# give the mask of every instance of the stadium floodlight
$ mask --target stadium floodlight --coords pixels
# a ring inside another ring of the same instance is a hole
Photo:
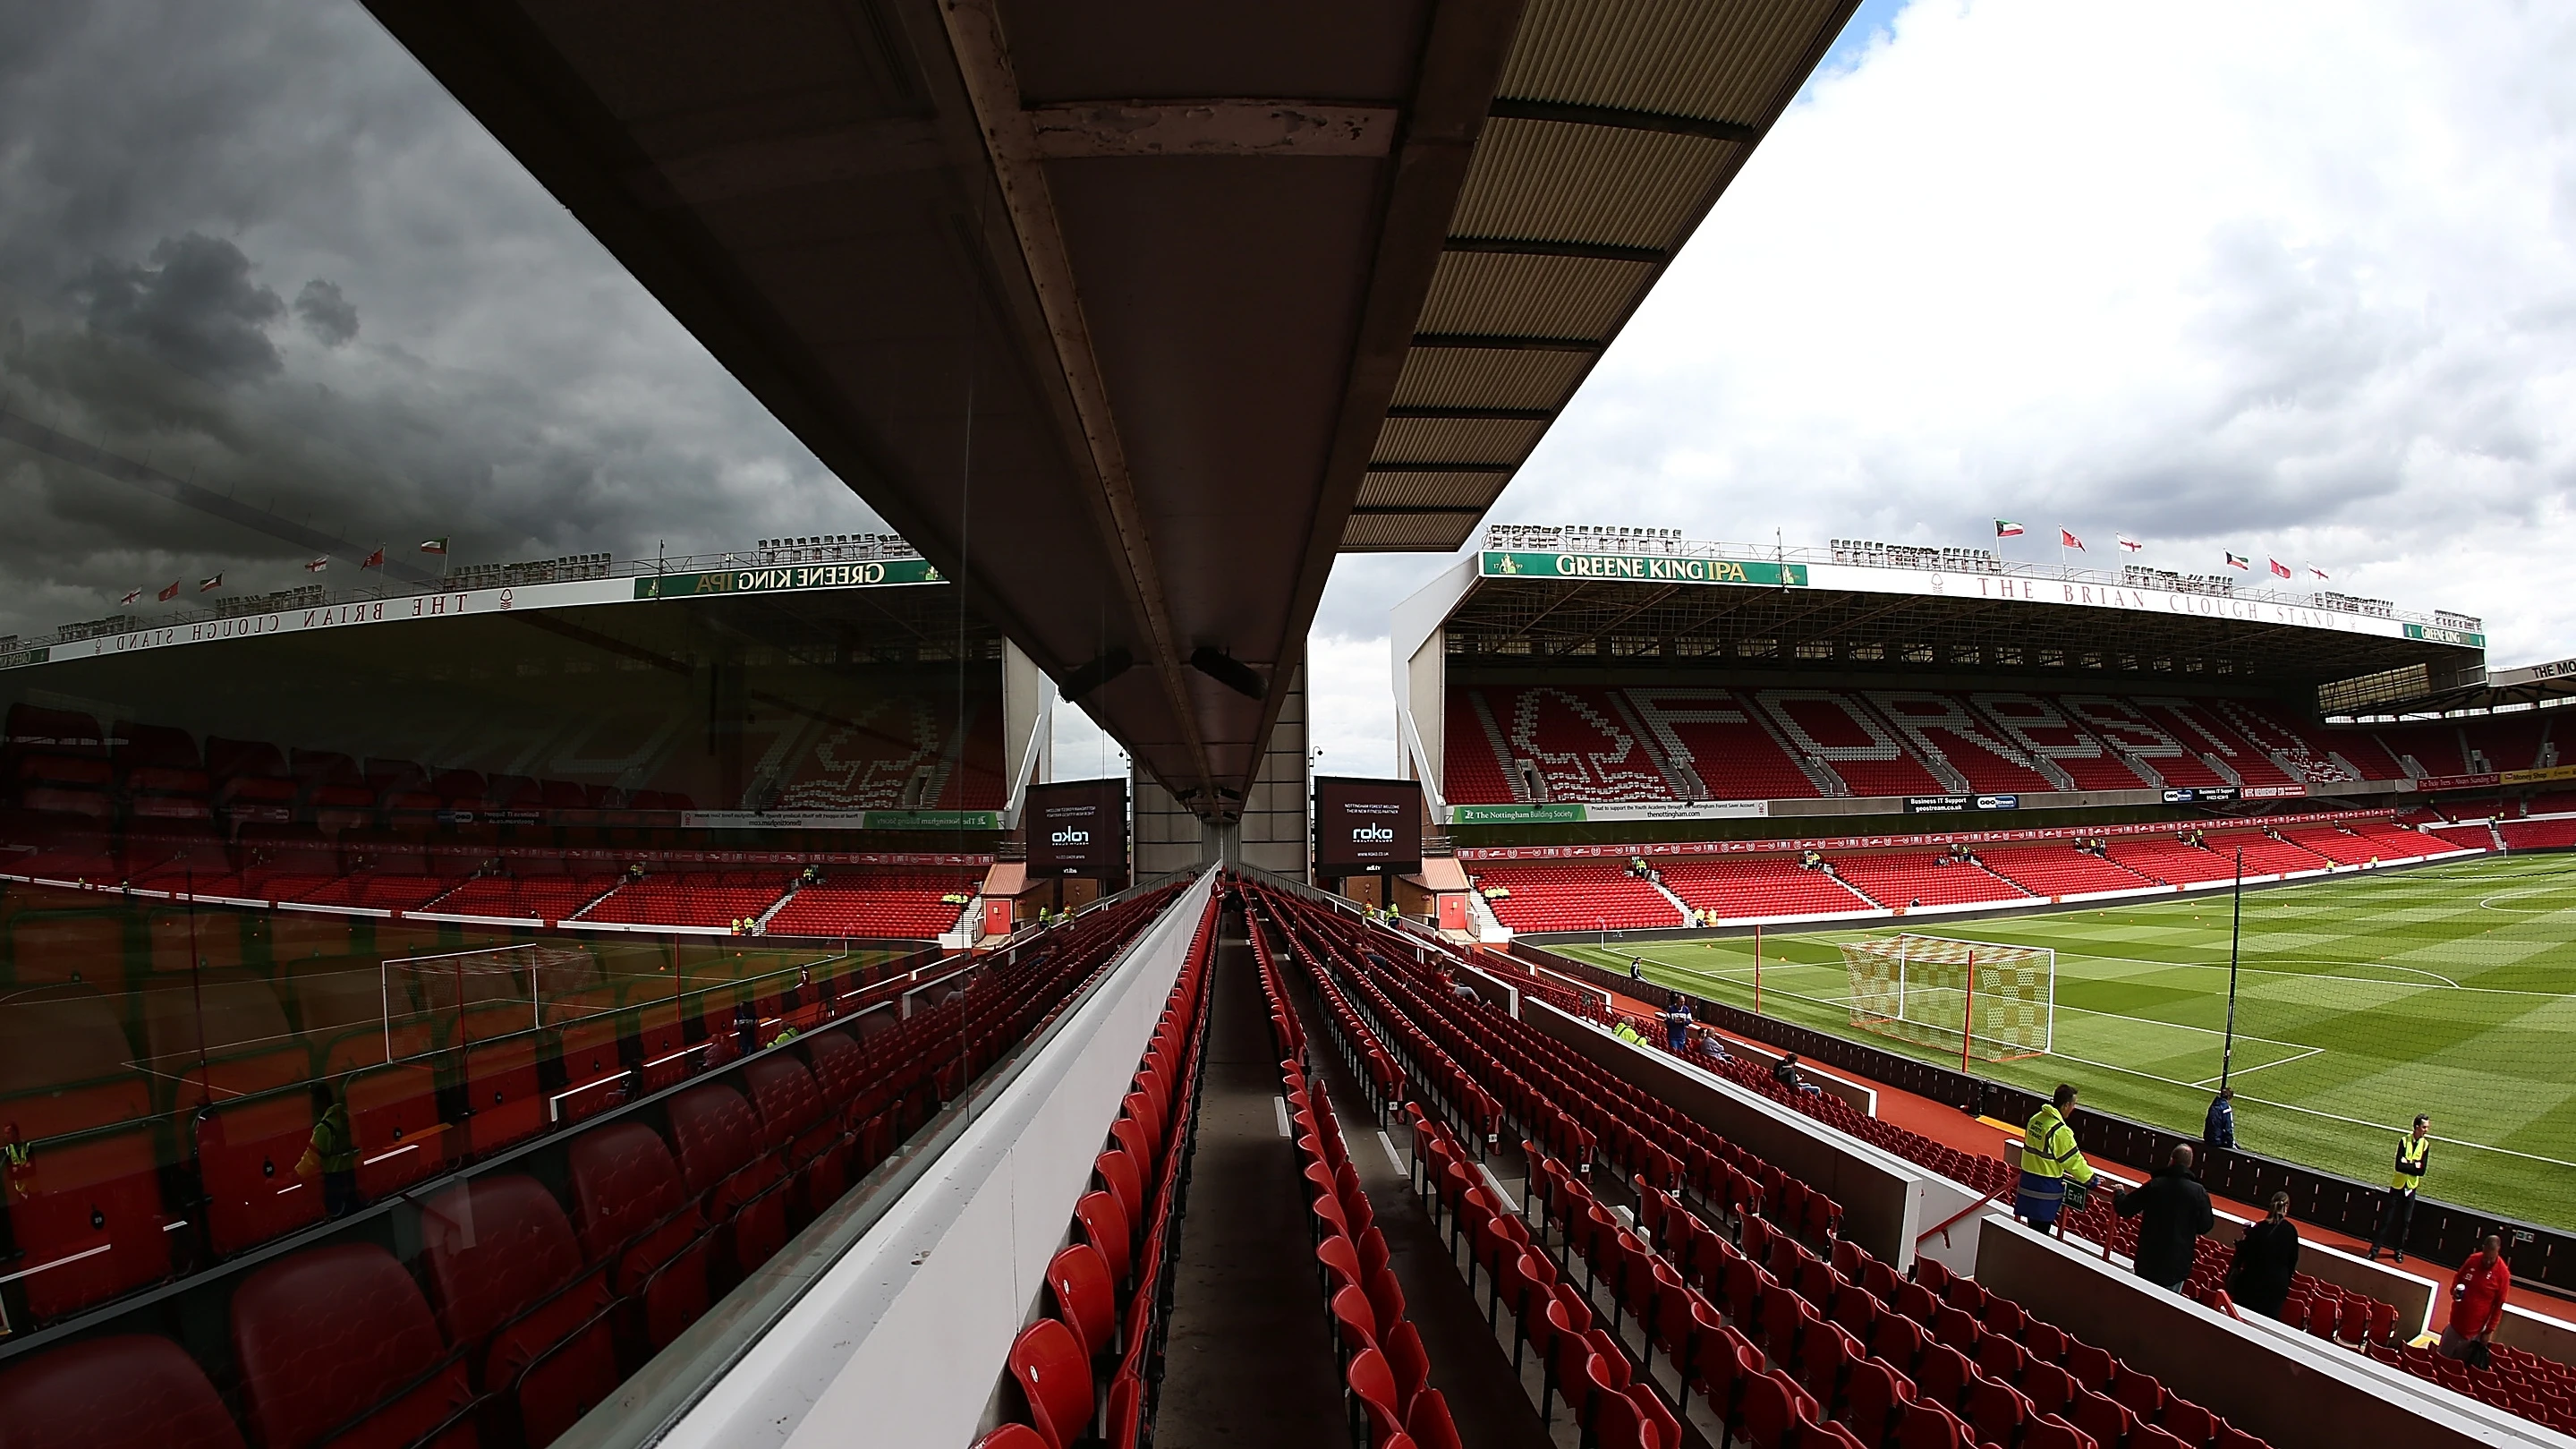
[[[1849,979],[1849,1007],[1852,1025],[1918,1043],[1957,1048],[1963,1060],[2006,1061],[2046,1054],[2053,1048],[2056,954],[2053,949],[1905,933],[1841,944]]]

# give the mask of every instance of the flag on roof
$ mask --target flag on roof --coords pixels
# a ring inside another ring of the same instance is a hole
[[[2019,522],[1998,518],[1994,520],[1996,537],[2007,537],[2020,536],[2026,533],[2025,527]]]
[[[219,572],[215,575],[200,581],[197,588],[200,593],[211,591],[221,587],[223,583],[223,574]]]
[[[418,546],[418,551],[425,554],[444,555],[448,552],[449,540],[446,535],[422,541]]]
[[[2224,556],[2228,566],[2240,569],[2250,569],[2250,559],[2244,556],[2235,555],[2232,551],[2227,551]]]
[[[2306,569],[2315,578],[2321,580],[2329,580],[2330,576],[2327,572],[2310,563]]]
[[[2144,544],[2124,534],[2119,534],[2117,538],[2118,547],[2124,552],[2136,552],[2142,550]]]
[[[2071,547],[2080,551],[2084,550],[2084,545],[2080,539],[2069,531],[2061,527],[2061,547]]]
[[[130,605],[136,603],[145,591],[145,586],[138,586],[123,595],[120,601],[120,605]]]
[[[181,581],[174,581],[157,592],[157,597],[159,601],[167,602],[177,597],[181,589]]]
[[[383,568],[385,561],[385,549],[381,545],[365,558],[361,565],[362,570]]]
[[[327,570],[329,562],[328,555],[318,556],[306,562],[304,566],[305,571],[312,573],[319,573]]]
[[[2294,576],[2294,572],[2290,567],[2276,559],[2268,560],[2271,572],[2278,577],[2286,579]]]

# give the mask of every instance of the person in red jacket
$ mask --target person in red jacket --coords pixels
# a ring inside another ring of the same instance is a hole
[[[2449,1321],[2442,1333],[2439,1350],[2446,1357],[2482,1365],[2487,1360],[2490,1337],[2501,1323],[2512,1274],[2502,1257],[2502,1236],[2491,1234],[2484,1239],[2479,1250],[2457,1271],[2451,1291],[2452,1305]]]

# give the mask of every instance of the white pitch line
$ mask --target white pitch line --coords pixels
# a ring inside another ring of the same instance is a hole
[[[2283,1058],[2232,1071],[2231,1077],[2241,1077],[2258,1071],[2307,1059],[2324,1051],[2322,1047],[2312,1047],[2296,1056]],[[2206,1088],[2222,1079],[2211,1077],[2194,1084],[2197,1088]]]

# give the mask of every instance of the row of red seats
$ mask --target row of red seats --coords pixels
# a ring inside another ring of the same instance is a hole
[[[1044,1273],[1050,1310],[1017,1335],[1007,1355],[1007,1372],[1025,1409],[1025,1422],[1008,1422],[980,1437],[976,1449],[1070,1449],[1077,1444],[1129,1449],[1151,1442],[1150,1383],[1158,1381],[1176,1247],[1196,1130],[1205,1037],[1207,979],[1218,906],[1212,898],[1202,915],[1160,1018],[1094,1165],[1091,1186],[1076,1203],[1067,1245],[1054,1255]]]
[[[2506,1345],[2491,1345],[2491,1365],[2484,1371],[2414,1344],[2372,1341],[2367,1348],[2372,1357],[2415,1376],[2566,1434],[2576,1435],[2576,1368]]]
[[[928,1111],[907,1101],[925,1080],[950,1095],[1097,976],[1158,901],[1147,899],[1079,921],[1059,949],[1024,955],[900,1030],[864,1036],[843,1025],[800,1036],[744,1063],[733,1081],[704,1083],[571,1139],[563,1160],[570,1210],[535,1176],[511,1170],[478,1177],[429,1198],[418,1210],[419,1278],[382,1246],[405,1236],[374,1214],[326,1242],[278,1257],[211,1291],[225,1293],[229,1333],[213,1377],[170,1339],[125,1333],[22,1356],[0,1371],[0,1427],[32,1444],[78,1443],[103,1449],[242,1444],[243,1436],[214,1382],[229,1379],[253,1441],[263,1444],[545,1445],[874,1165]]]
[[[1469,1063],[1473,1072],[1455,1074],[1472,1101],[1496,1103],[1521,1131],[1587,1168],[1597,1156],[1662,1185],[1686,1184],[1707,1201],[1759,1211],[1765,1202],[1795,1228],[1822,1237],[1839,1221],[1840,1207],[1675,1107],[1635,1088],[1509,1014],[1432,989],[1437,979],[1405,953],[1373,960],[1381,969],[1363,973],[1356,966],[1368,954],[1353,942],[1361,927],[1336,913],[1284,895],[1274,897],[1374,1015],[1379,1032],[1420,1076],[1424,1059]],[[1454,1066],[1423,1077],[1434,1092],[1450,1092]],[[1474,1128],[1487,1120],[1472,1114],[1462,1119]],[[1491,1141],[1495,1126],[1485,1125],[1482,1140]]]
[[[1904,1128],[1862,1114],[1835,1095],[1793,1090],[1747,1059],[1736,1057],[1720,1062],[1694,1056],[1694,1064],[1724,1076],[1743,1087],[1976,1190],[1989,1200],[1998,1200],[2018,1183],[2017,1169],[1998,1156],[1961,1152]],[[2354,1321],[2363,1332],[2391,1333],[2398,1314],[2393,1305],[2349,1291],[2303,1272],[2294,1275],[2293,1292],[2297,1301],[2336,1305],[2320,1310],[2330,1338],[2341,1323]],[[2105,1195],[2099,1195],[2063,1220],[2068,1236],[2100,1244],[2108,1251],[2134,1257],[2138,1224],[2117,1214]],[[2214,1302],[2232,1264],[2232,1251],[2204,1237],[2195,1243],[2195,1263],[2184,1290],[2199,1301]],[[1641,1034],[1658,1041],[1649,1023],[1640,1021]],[[2358,1346],[2360,1335],[2346,1334]]]

